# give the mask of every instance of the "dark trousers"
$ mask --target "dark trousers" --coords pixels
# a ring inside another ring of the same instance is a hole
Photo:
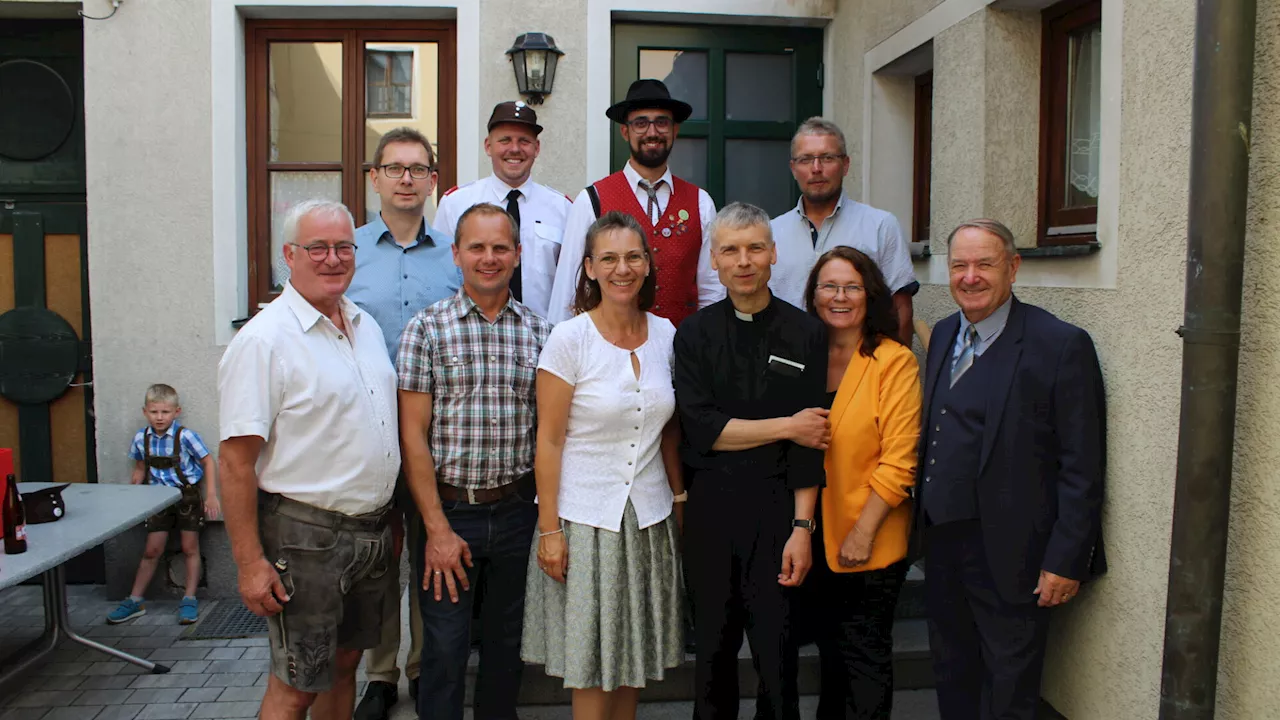
[[[978,520],[970,520],[932,526],[925,529],[926,599],[929,616],[930,644],[936,679],[936,688],[942,720],[1033,720],[1037,713],[1049,615],[1048,610],[1037,606],[1037,597],[1028,592],[1026,599],[1010,603],[999,594],[993,582]]]
[[[754,666],[760,678],[759,706],[767,706],[771,717],[781,720],[798,720],[797,650],[790,632],[789,589],[778,584],[783,548],[792,531],[790,524],[794,510],[793,497],[781,479],[770,481],[745,481],[702,474],[691,494],[686,512],[685,560],[693,598],[697,644],[695,667],[695,720],[737,720],[739,705],[737,658],[745,629],[750,645]]]
[[[817,579],[814,589],[819,597],[816,613],[817,626],[814,636],[818,649],[821,673],[821,691],[816,715],[819,720],[890,720],[893,694],[892,634],[896,604],[909,566],[904,560],[882,569],[850,573],[836,573],[829,570],[822,555],[815,555],[815,564],[826,570]]]
[[[423,628],[422,655],[419,679],[418,717],[424,720],[460,720],[463,716],[465,679],[470,645],[472,613],[477,592],[483,592],[480,610],[480,660],[474,697],[475,720],[514,720],[523,667],[520,654],[527,565],[537,518],[536,504],[517,493],[491,504],[477,505],[445,501],[444,512],[454,532],[469,544],[474,566],[467,569],[470,591],[459,590],[459,601],[455,605],[444,592],[440,601],[435,601],[433,592],[419,593]],[[423,547],[417,547],[414,559],[418,583],[424,572]]]

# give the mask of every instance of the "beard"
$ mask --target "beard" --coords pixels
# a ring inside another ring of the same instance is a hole
[[[807,189],[803,192],[804,197],[808,202],[821,205],[832,201],[839,197],[842,191],[842,183],[830,184],[825,188],[811,190]]]
[[[639,164],[647,168],[656,169],[665,166],[672,151],[672,144],[668,143],[662,147],[657,149],[643,149],[643,140],[640,147],[633,146],[631,149],[631,155]]]

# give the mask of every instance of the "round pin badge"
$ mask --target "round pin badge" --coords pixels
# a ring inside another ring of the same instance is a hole
[[[689,214],[687,210],[682,209],[678,211],[678,216],[681,221],[687,221],[689,217]]]
[[[664,227],[660,233],[665,237],[670,237],[672,233],[672,229],[668,227]]]

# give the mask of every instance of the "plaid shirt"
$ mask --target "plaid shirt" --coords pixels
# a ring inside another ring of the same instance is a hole
[[[396,359],[400,390],[432,394],[433,406],[429,444],[435,463],[438,482],[465,489],[487,489],[503,486],[532,471],[535,446],[535,378],[539,356],[552,325],[516,301],[510,300],[491,324],[464,290],[417,313],[404,329]]]
[[[203,467],[200,461],[209,455],[209,451],[199,435],[191,429],[184,426],[181,437],[182,443],[180,455],[181,466],[188,484],[194,485],[203,479]],[[175,433],[180,424],[174,422],[163,434],[156,434],[149,426],[136,431],[128,456],[134,460],[144,460],[144,442],[150,442],[150,456],[168,458],[173,456],[173,445]],[[148,482],[156,484],[179,488],[183,486],[175,469],[146,468]]]

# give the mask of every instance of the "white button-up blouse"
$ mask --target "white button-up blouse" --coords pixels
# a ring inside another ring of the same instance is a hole
[[[562,458],[558,502],[561,519],[618,532],[628,498],[632,501],[641,530],[664,520],[671,514],[673,498],[660,451],[661,432],[676,410],[672,379],[674,326],[666,319],[648,313],[648,339],[635,351],[641,368],[638,381],[631,365],[630,352],[605,341],[590,317],[584,313],[555,326],[539,358],[538,367],[574,386]]]

